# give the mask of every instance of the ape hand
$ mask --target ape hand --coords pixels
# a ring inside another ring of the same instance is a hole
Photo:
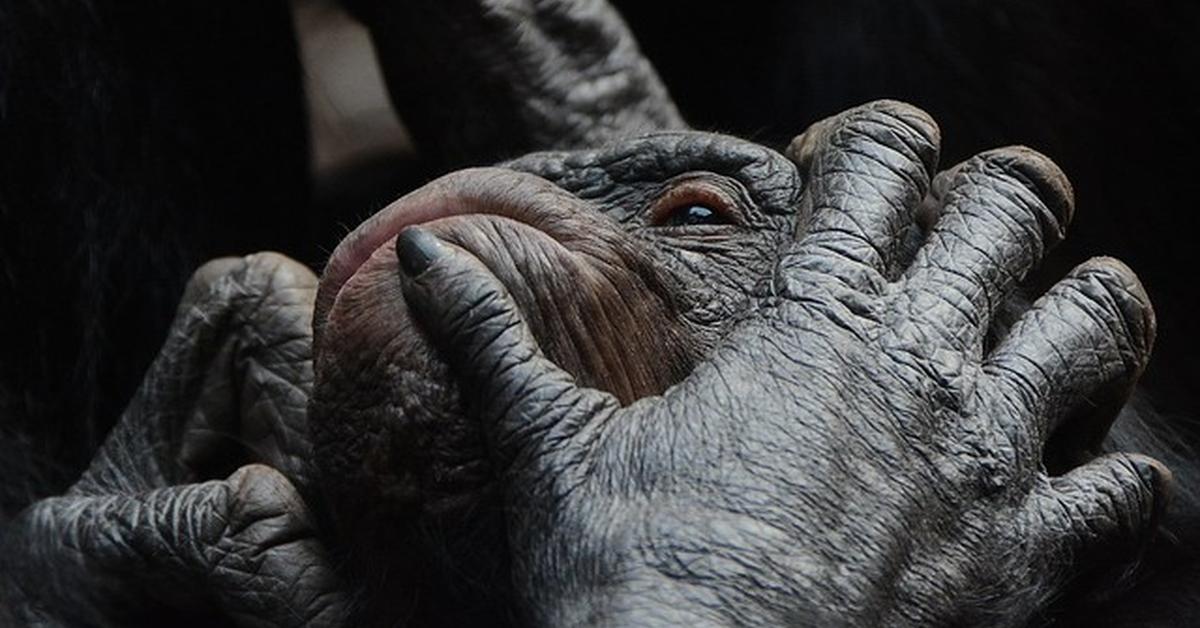
[[[312,380],[309,329],[316,279],[305,267],[276,254],[260,254],[246,258],[211,261],[192,277],[166,342],[139,391],[87,471],[66,495],[40,501],[17,516],[0,540],[0,617],[16,625],[169,625],[180,621],[227,622],[248,626],[337,626],[345,616],[346,605],[298,486],[306,487],[307,426],[305,413]]]
[[[522,612],[537,625],[731,623],[762,625],[856,625],[1021,624],[1092,556],[1125,558],[1154,525],[1170,476],[1160,463],[1135,455],[1108,455],[1051,477],[1041,457],[1048,437],[1089,403],[1090,396],[1127,390],[1147,361],[1154,332],[1153,312],[1134,274],[1114,259],[1095,259],[1081,266],[1037,301],[993,347],[984,340],[997,307],[1063,233],[1073,208],[1069,184],[1051,161],[1024,148],[986,152],[949,171],[938,199],[940,218],[915,254],[903,243],[935,169],[939,131],[926,114],[896,102],[864,106],[817,125],[794,143],[792,153],[809,176],[803,197],[814,213],[809,229],[791,244],[726,342],[684,381],[663,394],[622,407],[611,395],[581,387],[542,354],[510,295],[475,257],[417,227],[397,239],[408,304],[472,391],[504,493],[513,579]]]
[[[512,157],[533,150],[597,147],[616,138],[657,130],[680,129],[686,126],[653,67],[640,52],[631,32],[614,8],[600,0],[444,0],[396,2],[377,0],[352,0],[347,3],[368,26],[397,110],[423,153],[445,163],[476,163]]]

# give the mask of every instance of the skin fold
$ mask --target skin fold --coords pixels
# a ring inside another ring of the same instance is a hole
[[[1051,475],[1042,460],[1049,435],[1090,442],[1112,416],[1076,411],[1097,395],[1123,395],[1146,362],[1153,336],[1153,313],[1132,272],[1114,260],[1094,259],[1061,281],[996,338],[987,339],[996,308],[1063,233],[1073,208],[1069,185],[1051,161],[1027,149],[992,150],[947,171],[929,193],[937,161],[938,129],[923,111],[879,101],[822,122],[794,142],[787,157],[734,138],[691,132],[658,134],[590,150],[533,154],[495,168],[452,174],[399,201],[346,239],[318,287],[306,269],[275,254],[215,262],[199,271],[181,305],[172,335],[135,400],[89,470],[69,494],[36,503],[4,531],[0,589],[9,623],[39,625],[154,625],[195,621],[257,626],[359,623],[575,625],[624,624],[1027,624],[1069,582],[1123,574],[1154,529],[1171,476],[1161,464],[1142,456],[1112,453]],[[713,209],[717,220],[677,224],[695,204]],[[923,238],[915,220],[933,204],[933,226]],[[1101,424],[1077,428],[1074,416],[1091,416]]]
[[[475,252],[509,285],[539,330],[539,338],[552,356],[587,384],[609,391],[625,403],[659,393],[682,379],[721,338],[780,245],[796,227],[798,215],[788,210],[800,185],[795,167],[782,155],[747,142],[708,134],[669,132],[593,151],[536,154],[497,168],[466,171],[443,177],[386,209],[346,238],[327,268],[317,300],[316,384],[310,422],[330,514],[362,580],[375,588],[364,597],[391,600],[417,598],[414,623],[469,624],[507,612],[507,559],[492,467],[482,436],[451,371],[413,322],[403,299],[394,234],[403,215],[428,215],[426,208],[457,204],[482,212],[436,219],[421,227]],[[729,218],[725,224],[671,225],[662,223],[694,202],[715,206]],[[587,166],[594,168],[591,193],[570,189],[571,181],[543,179]],[[347,279],[339,266],[363,242],[380,243],[372,255]],[[383,608],[381,622],[396,611]],[[633,157],[644,162],[622,166]]]
[[[613,9],[596,0],[455,2],[355,3],[377,43],[393,97],[421,148],[442,163],[510,161],[444,176],[383,210],[338,246],[320,282],[303,266],[274,253],[216,260],[192,277],[160,355],[85,474],[66,494],[34,503],[0,529],[0,625],[72,626],[588,625],[1022,625],[1044,621],[1044,608],[1059,595],[1087,604],[1091,590],[1120,593],[1164,509],[1171,473],[1149,457],[1095,451],[1149,356],[1154,314],[1132,271],[1107,258],[1082,265],[1028,307],[1009,308],[1014,287],[1063,236],[1074,207],[1070,185],[1049,159],[1021,147],[989,151],[935,176],[940,137],[926,113],[896,102],[875,102],[815,124],[782,154],[736,138],[689,131]]]
[[[899,264],[897,240],[927,192],[936,157],[937,129],[923,112],[885,101],[828,121],[810,151],[798,151],[810,177],[800,204],[814,210],[808,231],[784,248],[773,272],[749,294],[749,314],[688,378],[662,395],[624,406],[614,396],[583,386],[544,355],[507,287],[474,254],[417,227],[398,242],[407,303],[472,390],[501,486],[514,593],[521,618],[531,625],[721,624],[770,625],[1023,625],[1075,566],[1136,549],[1161,511],[1170,472],[1143,456],[1114,453],[1052,477],[1042,465],[1043,445],[1065,416],[1099,388],[1130,382],[1144,366],[1153,337],[1153,313],[1134,275],[1113,259],[1086,262],[1034,303],[995,347],[984,347],[994,309],[1062,235],[1073,207],[1069,187],[1053,163],[1026,148],[985,152],[953,171],[937,223],[910,263]]]
[[[456,166],[493,162],[535,150],[593,148],[612,140],[651,131],[687,128],[673,101],[616,10],[605,0],[454,0],[439,2],[391,2],[380,0],[349,0],[346,4],[369,27],[393,103],[421,151],[441,163]]]

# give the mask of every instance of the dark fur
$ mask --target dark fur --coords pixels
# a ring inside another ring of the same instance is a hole
[[[287,8],[284,2],[177,4],[0,0],[0,476],[0,513],[10,513],[33,497],[57,492],[76,476],[127,400],[161,340],[187,276],[201,261],[217,255],[272,248],[312,261],[316,256],[308,198],[305,134],[298,68]],[[780,143],[815,119],[870,99],[893,96],[922,106],[943,124],[946,166],[987,146],[1030,143],[1059,161],[1077,186],[1080,210],[1072,236],[1045,276],[1054,278],[1083,258],[1100,252],[1121,257],[1139,271],[1161,315],[1157,357],[1146,377],[1150,395],[1126,411],[1116,440],[1121,449],[1154,453],[1175,469],[1179,489],[1166,530],[1185,547],[1195,547],[1199,509],[1194,383],[1200,380],[1192,250],[1197,230],[1192,207],[1200,196],[1200,120],[1195,73],[1200,66],[1200,9],[1190,2],[995,2],[944,0],[902,3],[879,0],[792,2],[777,0],[749,10],[740,3],[618,3],[691,122]],[[1107,617],[1146,622],[1146,611],[1187,619],[1200,583],[1195,561],[1168,540],[1146,555],[1161,575],[1129,596],[1131,608],[1106,608]]]
[[[180,4],[1,0],[0,5],[0,425],[0,511],[9,513],[35,496],[56,492],[75,478],[126,403],[163,338],[187,277],[200,263],[214,256],[273,248],[310,260],[307,206],[307,150],[298,61],[286,2]]]
[[[615,0],[688,119],[695,127],[716,127],[782,146],[810,122],[869,100],[886,97],[914,103],[932,114],[943,130],[943,168],[990,146],[1027,143],[1055,159],[1073,180],[1079,209],[1065,244],[1049,260],[1038,278],[1045,286],[1088,257],[1112,254],[1133,266],[1153,299],[1159,324],[1155,353],[1138,397],[1118,421],[1109,448],[1153,454],[1173,468],[1177,485],[1162,539],[1147,550],[1142,569],[1158,575],[1139,584],[1115,605],[1094,605],[1094,615],[1078,615],[1080,608],[1053,609],[1048,617],[1081,625],[1192,625],[1200,611],[1200,493],[1200,411],[1195,388],[1200,381],[1200,326],[1194,245],[1200,225],[1194,208],[1200,193],[1200,83],[1195,77],[1200,65],[1200,4],[1172,0],[1085,2],[919,0],[910,2],[870,0],[756,3],[753,11],[738,3],[649,3]]]

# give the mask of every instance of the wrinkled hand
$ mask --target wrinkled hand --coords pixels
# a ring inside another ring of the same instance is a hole
[[[1107,455],[1052,477],[1041,462],[1046,441],[1069,418],[1084,415],[1090,398],[1127,390],[1147,361],[1154,330],[1152,309],[1134,274],[1114,259],[1094,259],[1077,268],[1035,303],[994,346],[984,340],[997,307],[1061,237],[1072,210],[1071,188],[1054,164],[1026,148],[1003,149],[981,154],[943,175],[935,200],[940,217],[915,255],[904,244],[937,164],[938,130],[925,113],[900,104],[881,101],[815,125],[790,151],[809,176],[803,202],[811,204],[813,223],[784,254],[742,322],[710,359],[666,394],[621,407],[611,395],[580,386],[543,356],[510,296],[477,259],[425,231],[411,229],[398,238],[407,301],[476,395],[488,445],[503,486],[514,583],[522,612],[536,625],[731,623],[754,625],[853,625],[1020,624],[1093,555],[1126,557],[1154,525],[1170,475],[1159,463],[1137,455]],[[1094,439],[1095,426],[1082,426],[1083,439]]]
[[[433,0],[394,2],[383,0],[350,0],[346,1],[368,27],[396,109],[423,154],[445,163],[485,163],[535,150],[589,148],[638,133],[686,127],[654,68],[639,50],[631,32],[615,9],[602,0]]]
[[[316,535],[315,523],[296,486],[306,486],[308,446],[305,413],[312,380],[310,320],[317,279],[306,268],[277,254],[261,254],[241,259],[218,259],[197,271],[187,289],[167,341],[132,402],[85,474],[66,495],[39,501],[17,516],[0,540],[0,624],[66,626],[176,625],[181,620],[250,626],[336,626],[345,618],[346,603]]]

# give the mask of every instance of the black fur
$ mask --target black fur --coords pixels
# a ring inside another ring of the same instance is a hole
[[[10,512],[34,496],[56,492],[76,477],[125,404],[162,340],[187,277],[200,263],[215,256],[274,248],[311,260],[307,195],[307,141],[299,72],[288,4],[282,0],[248,4],[237,2],[161,3],[94,0],[82,2],[1,0],[0,5],[0,444],[0,512]]]
[[[1074,183],[1079,210],[1065,245],[1053,257],[1042,275],[1053,281],[1086,257],[1102,254],[1119,257],[1138,272],[1154,301],[1160,322],[1156,356],[1144,380],[1161,410],[1193,417],[1200,414],[1193,387],[1200,381],[1200,329],[1193,246],[1200,224],[1194,207],[1200,191],[1200,83],[1200,38],[1200,3],[1171,0],[1042,1],[930,0],[769,1],[756,4],[615,1],[691,124],[699,128],[715,128],[781,146],[814,121],[863,102],[886,97],[910,102],[928,111],[942,126],[944,168],[991,146],[1026,144],[1052,157]]]
[[[1051,610],[1047,618],[1078,625],[1192,625],[1200,607],[1200,439],[1200,409],[1195,388],[1200,382],[1200,326],[1194,245],[1200,226],[1194,207],[1200,195],[1200,39],[1200,4],[1173,0],[1082,2],[951,0],[768,1],[748,9],[742,3],[649,3],[615,0],[691,124],[730,131],[781,146],[813,121],[863,102],[884,97],[912,102],[930,112],[942,127],[944,168],[990,146],[1027,143],[1061,164],[1075,186],[1078,210],[1066,243],[1050,258],[1037,279],[1047,286],[1087,257],[1112,254],[1134,267],[1154,301],[1159,325],[1155,354],[1136,399],[1118,421],[1110,448],[1153,454],[1173,468],[1177,485],[1162,539],[1147,549],[1141,572],[1155,574],[1113,604]]]
[[[76,476],[125,403],[159,344],[188,275],[203,259],[270,247],[310,261],[317,257],[308,195],[307,150],[298,65],[286,2],[145,3],[0,0],[0,476],[0,514],[10,513],[34,497],[57,492]],[[1159,340],[1142,399],[1122,417],[1121,449],[1153,452],[1175,469],[1179,493],[1166,529],[1187,548],[1199,527],[1196,382],[1200,382],[1192,246],[1198,230],[1192,207],[1200,196],[1200,80],[1200,6],[1187,2],[1074,2],[951,0],[896,2],[877,0],[742,3],[617,2],[692,123],[783,144],[809,122],[879,96],[908,100],[928,110],[942,124],[946,165],[988,146],[1027,143],[1057,159],[1075,182],[1080,210],[1067,245],[1044,275],[1052,279],[1090,254],[1115,254],[1138,270],[1159,312]],[[1146,611],[1186,620],[1191,592],[1200,591],[1200,570],[1176,544],[1166,543],[1146,555],[1161,571],[1154,588],[1135,590],[1131,608],[1107,608],[1108,617],[1147,621]]]

